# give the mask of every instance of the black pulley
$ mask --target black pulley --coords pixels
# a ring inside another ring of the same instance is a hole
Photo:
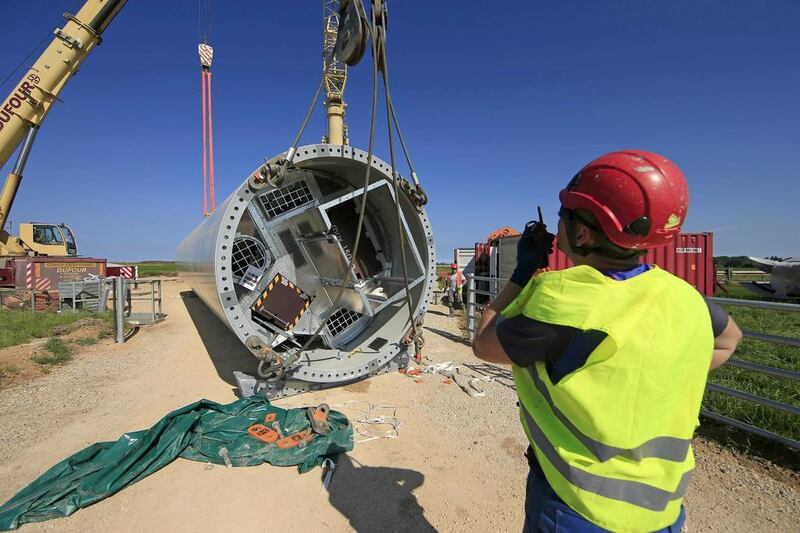
[[[337,38],[335,46],[335,58],[349,66],[353,66],[359,63],[364,54],[368,38],[366,13],[361,0],[342,0],[339,11],[339,24]]]

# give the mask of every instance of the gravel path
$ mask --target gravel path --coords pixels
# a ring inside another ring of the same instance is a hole
[[[523,454],[526,442],[518,422],[515,393],[508,369],[476,362],[457,325],[442,306],[434,306],[425,321],[427,364],[450,362],[460,365],[459,384],[474,376],[492,376],[484,397],[472,398],[457,385],[444,383],[442,376],[389,374],[335,389],[279,400],[281,407],[327,402],[354,419],[370,404],[395,406],[377,414],[396,414],[400,421],[399,438],[358,443],[353,452],[341,458],[327,494],[320,494],[320,472],[298,475],[295,469],[268,467],[226,469],[180,460],[119,493],[68,518],[25,526],[22,530],[144,530],[423,531],[518,531],[523,523],[524,481],[528,469]],[[234,400],[232,370],[253,371],[253,360],[222,324],[195,298],[186,298],[182,282],[164,284],[166,322],[144,329],[124,346],[105,344],[91,347],[68,365],[30,383],[0,392],[0,498],[3,502],[54,463],[95,441],[116,439],[122,432],[147,427],[172,409],[204,397],[223,402]],[[687,499],[689,531],[795,531],[800,517],[800,484],[797,473],[730,452],[713,443],[697,441],[697,471]],[[366,430],[384,430],[388,427],[362,426]]]

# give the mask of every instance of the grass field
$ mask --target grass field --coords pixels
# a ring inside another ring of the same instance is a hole
[[[84,318],[96,318],[101,315],[86,313],[66,313],[58,314],[46,312],[37,312],[21,310],[0,310],[0,348],[23,344],[37,338],[49,337],[54,327],[61,325],[67,325]]]
[[[132,264],[138,266],[138,273],[139,277],[172,276],[177,274],[177,264],[173,261],[144,261],[146,262],[132,263],[122,263],[125,264]]]
[[[70,348],[64,340],[52,336],[43,346],[43,348],[47,353],[37,355],[31,358],[36,363],[44,366],[59,365],[69,361],[72,357],[72,352]]]
[[[795,415],[779,411],[713,391],[707,391],[703,403],[707,409],[800,441],[800,419]],[[800,408],[800,386],[797,381],[781,377],[767,375],[727,365],[712,372],[709,378],[710,382],[792,405]],[[752,309],[735,306],[725,306],[741,329],[798,338],[800,330],[800,313],[760,309]],[[755,340],[745,338],[739,346],[733,357],[746,361],[783,369],[800,372],[800,348],[791,346]],[[730,443],[747,448],[751,446],[764,451],[777,446],[739,431],[728,430]],[[763,299],[736,285],[731,285],[728,297],[746,299]]]

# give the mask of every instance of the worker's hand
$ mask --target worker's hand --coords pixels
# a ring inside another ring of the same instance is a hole
[[[517,246],[517,265],[509,280],[522,287],[526,286],[535,271],[548,266],[548,256],[552,251],[552,245],[555,235],[547,231],[546,223],[538,221],[530,221],[526,226]]]

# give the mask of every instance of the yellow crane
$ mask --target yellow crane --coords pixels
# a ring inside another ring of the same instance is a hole
[[[346,105],[343,98],[347,76],[347,66],[336,58],[334,53],[339,27],[339,16],[340,4],[339,0],[322,0],[323,14],[323,67],[325,74],[325,82],[326,96],[325,105],[327,113],[327,132],[323,139],[323,143],[334,144],[349,144],[348,134],[344,119]]]
[[[0,196],[0,257],[34,255],[67,256],[78,254],[73,231],[66,224],[40,223],[20,223],[19,236],[12,236],[5,229],[9,214],[21,182],[24,170],[39,128],[67,82],[77,71],[94,48],[101,43],[101,34],[125,5],[127,0],[87,0],[76,15],[65,13],[66,22],[63,27],[55,29],[53,39],[0,106],[0,166],[4,165],[19,147],[19,152],[12,170],[6,178]],[[327,129],[324,142],[332,144],[350,144],[344,118],[346,105],[343,98],[347,76],[347,66],[334,55],[339,28],[340,0],[322,0],[323,14],[323,67],[325,74]],[[201,46],[201,61],[204,54]]]
[[[0,256],[18,256],[34,254],[51,255],[77,255],[74,236],[69,227],[63,224],[40,223],[20,224],[20,236],[14,237],[4,230],[15,196],[19,188],[25,166],[39,128],[49,112],[67,81],[77,72],[83,62],[95,47],[101,43],[101,35],[125,4],[127,0],[88,0],[76,15],[65,13],[66,22],[63,27],[55,29],[53,40],[26,73],[0,106],[0,166],[5,164],[17,148],[20,149],[14,167],[5,180],[0,197]]]

